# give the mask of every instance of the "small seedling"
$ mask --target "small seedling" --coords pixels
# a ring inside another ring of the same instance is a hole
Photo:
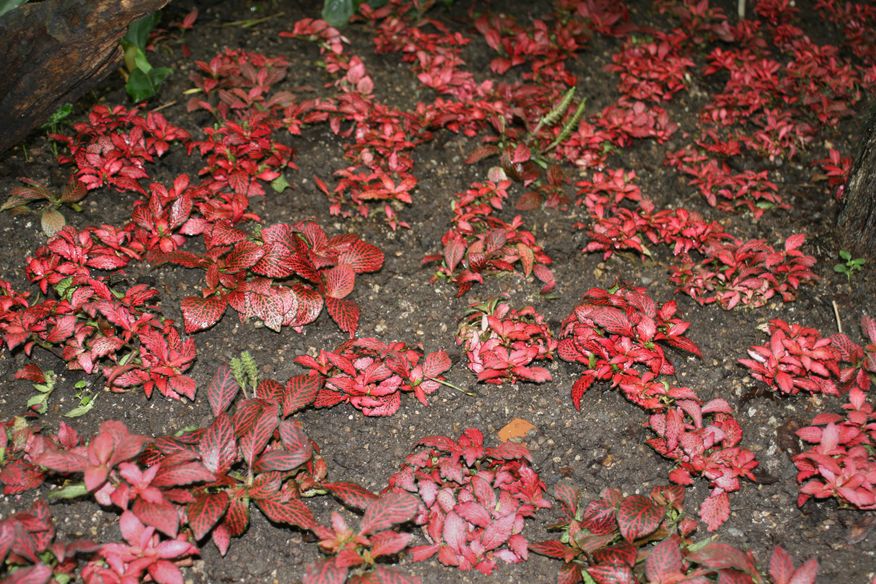
[[[171,72],[169,67],[153,67],[149,62],[146,55],[146,47],[150,34],[160,19],[159,13],[155,12],[131,23],[125,36],[121,42],[125,57],[126,91],[134,102],[139,102],[150,99],[157,93],[159,87]]]
[[[85,380],[80,380],[74,384],[75,392],[75,397],[78,401],[78,405],[64,414],[65,417],[72,418],[83,416],[93,408],[96,401],[97,394],[93,392],[90,384]]]
[[[41,207],[41,227],[44,233],[50,237],[62,229],[66,223],[65,216],[58,210],[65,205],[77,212],[82,211],[79,203],[87,193],[85,186],[77,180],[75,174],[70,176],[67,184],[60,194],[56,195],[54,191],[44,184],[28,178],[19,178],[19,181],[29,186],[13,187],[10,191],[10,195],[4,204],[0,207],[0,211],[24,212],[28,210],[27,205],[33,201],[46,201]]]
[[[27,402],[27,407],[39,414],[46,414],[48,399],[56,387],[57,377],[54,371],[49,370],[44,372],[44,381],[40,383],[34,383],[33,388],[38,392],[30,397]]]
[[[839,253],[840,258],[845,262],[835,264],[833,268],[835,272],[845,274],[850,285],[853,274],[862,270],[863,266],[866,262],[866,258],[853,258],[851,253],[847,250],[841,250]]]

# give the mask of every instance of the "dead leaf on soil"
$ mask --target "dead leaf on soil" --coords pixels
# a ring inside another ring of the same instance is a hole
[[[529,432],[535,429],[535,426],[527,420],[520,418],[515,418],[498,431],[498,436],[502,442],[525,437]]]

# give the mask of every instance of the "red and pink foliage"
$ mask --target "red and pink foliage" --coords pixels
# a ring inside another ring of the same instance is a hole
[[[633,584],[640,582],[664,583],[686,581],[706,582],[717,575],[718,580],[749,583],[766,581],[758,569],[753,555],[727,544],[715,541],[695,542],[691,537],[697,528],[696,521],[684,516],[684,490],[677,486],[657,486],[647,495],[624,495],[616,489],[608,488],[602,491],[600,498],[582,507],[578,490],[561,482],[555,488],[555,496],[561,503],[563,517],[552,529],[561,532],[561,538],[530,544],[530,549],[535,553],[564,561],[556,581],[561,584],[577,584],[583,582],[606,584],[621,582]],[[819,564],[813,557],[795,570],[792,559],[785,550],[777,546],[773,551],[769,568],[770,581],[774,584],[814,584]]]
[[[297,329],[316,320],[324,306],[341,329],[353,336],[358,328],[359,308],[355,302],[346,298],[353,290],[357,274],[377,271],[383,266],[383,252],[352,234],[329,237],[317,223],[278,224],[262,228],[256,235],[250,235],[226,222],[217,222],[204,231],[207,250],[204,254],[153,251],[149,257],[152,264],[167,263],[206,270],[205,285],[200,295],[182,299],[182,310],[186,333],[209,328],[221,319],[228,305],[236,310],[242,319],[257,318],[272,330],[278,331],[286,325]]]
[[[541,290],[543,294],[550,292],[555,286],[554,275],[548,267],[553,261],[537,243],[534,235],[523,227],[522,219],[517,215],[510,224],[494,216],[494,211],[501,209],[503,201],[507,199],[510,181],[504,180],[497,182],[491,180],[484,183],[474,183],[470,189],[457,195],[454,207],[453,227],[442,236],[442,253],[425,256],[423,264],[441,262],[434,278],[445,277],[452,280],[457,286],[457,297],[464,295],[474,284],[483,282],[483,274],[493,272],[515,272],[518,262],[525,278],[532,275],[544,284]]]
[[[814,282],[817,278],[811,268],[815,263],[815,258],[804,254],[800,249],[805,240],[805,234],[796,234],[787,238],[781,251],[775,249],[763,240],[751,240],[742,242],[734,238],[726,242],[710,242],[704,251],[705,259],[698,264],[686,257],[681,265],[672,267],[671,280],[679,285],[679,290],[695,299],[700,304],[718,303],[722,308],[729,310],[740,304],[755,307],[765,306],[776,294],[785,302],[793,301],[796,297],[796,291],[801,284]]]
[[[669,33],[656,32],[654,41],[645,43],[628,40],[622,51],[612,56],[613,64],[606,66],[606,70],[618,73],[620,77],[619,92],[632,99],[657,102],[668,101],[677,93],[686,87],[685,78],[688,74],[688,70],[694,66],[694,62],[688,57],[684,55],[682,46],[688,37],[682,29],[676,29]]]
[[[452,366],[446,351],[425,354],[400,342],[385,343],[375,338],[362,338],[345,342],[333,351],[321,350],[317,358],[306,355],[296,357],[295,362],[310,370],[310,375],[319,388],[313,405],[318,408],[328,408],[343,403],[348,403],[368,416],[391,416],[399,410],[402,392],[412,393],[424,405],[428,405],[426,396],[435,392],[444,380],[442,374]]]
[[[833,498],[859,509],[876,509],[876,416],[872,404],[867,401],[865,393],[856,387],[849,392],[848,403],[843,405],[844,415],[823,412],[812,419],[811,425],[798,430],[797,434],[803,441],[815,445],[795,456],[793,460],[797,470],[797,481],[801,484],[798,505],[802,505],[811,498],[821,499]]]
[[[419,524],[430,543],[410,549],[414,561],[423,561],[437,554],[441,563],[464,571],[474,569],[488,575],[492,573],[499,559],[507,563],[523,562],[528,556],[527,541],[521,533],[525,523],[538,509],[551,507],[544,497],[544,485],[530,465],[530,455],[525,445],[507,442],[495,447],[484,448],[484,437],[478,429],[465,429],[457,442],[445,436],[432,436],[420,440],[416,450],[407,457],[400,470],[390,477],[387,490],[391,492],[415,494],[422,503],[414,521]]]
[[[393,527],[411,521],[418,511],[418,499],[409,493],[401,492],[388,492],[369,501],[363,509],[364,513],[357,530],[351,529],[342,515],[336,512],[331,514],[331,526],[316,525],[313,530],[318,538],[321,550],[332,557],[309,564],[302,584],[326,584],[346,581],[349,574],[354,571],[360,579],[370,577],[379,582],[392,582],[398,584],[420,584],[420,578],[405,574],[393,568],[375,563],[402,553],[408,546],[413,534],[398,531]]]
[[[530,305],[519,310],[513,309],[507,303],[494,300],[485,303],[473,305],[457,330],[456,343],[465,346],[469,369],[476,373],[478,381],[495,384],[512,383],[523,381],[542,383],[552,379],[548,370],[543,367],[531,366],[533,362],[553,359],[557,344],[543,317]]]
[[[871,376],[876,373],[876,320],[864,315],[861,320],[861,328],[869,338],[870,343],[863,347],[853,341],[844,332],[822,338],[816,329],[795,325],[791,325],[780,319],[771,320],[768,329],[770,340],[768,344],[752,346],[749,350],[750,359],[740,359],[739,362],[747,367],[754,377],[785,394],[796,394],[800,391],[833,395],[845,394],[853,387],[867,392],[871,385]]]
[[[129,110],[122,106],[109,107],[102,105],[95,105],[88,114],[88,121],[73,124],[74,136],[52,134],[52,138],[68,146],[71,154],[59,156],[60,163],[73,163],[78,167],[77,178],[89,191],[108,184],[120,192],[130,191],[146,194],[138,180],[148,177],[144,166],[167,153],[171,141],[188,142],[190,135],[185,131],[169,123],[161,113],[149,112],[144,116],[135,108]]]

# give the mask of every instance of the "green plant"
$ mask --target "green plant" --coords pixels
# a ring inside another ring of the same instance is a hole
[[[61,126],[73,112],[73,104],[68,102],[58,108],[41,127],[43,129],[50,134],[57,134]],[[57,158],[58,154],[57,142],[53,140],[50,142],[53,153]]]
[[[171,72],[169,67],[153,67],[149,62],[145,52],[149,34],[160,20],[160,14],[156,12],[130,23],[126,36],[121,41],[125,56],[125,65],[127,74],[126,87],[127,93],[133,101],[139,102],[152,98],[157,92],[158,88]]]
[[[861,271],[863,266],[866,262],[866,258],[853,258],[851,252],[844,250],[839,251],[839,256],[845,263],[838,263],[833,266],[834,271],[846,275],[848,282],[851,283],[851,280],[854,273]]]
[[[27,407],[40,414],[45,414],[47,410],[47,403],[49,398],[56,386],[57,377],[54,371],[49,370],[42,373],[43,381],[33,381],[33,388],[37,393],[30,397],[26,403]]]
[[[364,0],[325,0],[321,15],[324,20],[334,27],[341,27],[347,24]],[[386,0],[370,0],[366,2],[373,8],[378,8],[386,4]]]
[[[27,2],[27,0],[0,0],[0,16],[10,11]]]
[[[94,407],[96,400],[98,394],[93,392],[91,384],[84,380],[80,380],[74,384],[75,393],[75,397],[78,402],[78,405],[65,413],[64,416],[70,418],[75,418],[86,414]]]

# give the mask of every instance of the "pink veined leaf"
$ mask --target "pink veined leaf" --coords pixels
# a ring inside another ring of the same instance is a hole
[[[341,500],[346,505],[361,510],[365,509],[379,497],[373,493],[356,483],[344,482],[329,482],[322,483],[322,487],[326,489]]]
[[[792,577],[789,581],[789,584],[815,584],[819,566],[819,564],[816,558],[810,558],[799,567],[795,571]]]
[[[645,562],[646,575],[649,581],[655,582],[668,580],[672,577],[681,574],[683,569],[682,556],[678,536],[674,536],[662,541],[652,548]]]
[[[184,329],[187,334],[209,328],[217,323],[222,317],[225,311],[227,303],[225,299],[218,295],[213,295],[206,298],[192,296],[181,299],[181,308],[183,316]]]
[[[304,576],[302,580],[302,584],[343,584],[347,581],[348,568],[335,566],[334,558],[322,559],[308,565]]]
[[[700,518],[706,523],[708,531],[714,531],[724,523],[730,516],[730,509],[729,496],[724,492],[711,495],[704,500],[700,508]]]
[[[182,486],[200,482],[210,482],[215,480],[215,475],[208,470],[201,462],[195,461],[190,461],[172,465],[167,463],[169,457],[163,461],[161,466],[151,484],[151,486],[158,487],[165,487]]]
[[[583,582],[580,568],[577,564],[571,563],[565,563],[560,569],[557,578],[557,584],[579,584]]]
[[[341,330],[349,334],[350,338],[354,337],[358,327],[359,317],[359,309],[357,304],[349,300],[336,298],[328,296],[325,300],[328,313],[337,324]]]
[[[341,264],[330,269],[322,271],[322,275],[324,279],[326,295],[333,298],[342,299],[349,295],[353,290],[355,282],[355,271],[348,265]]]
[[[785,242],[785,250],[790,251],[794,250],[802,246],[806,238],[806,234],[795,234],[788,237]]]
[[[586,568],[588,575],[598,584],[635,584],[636,580],[630,567],[625,565],[598,565]]]
[[[411,494],[402,492],[397,493],[387,492],[369,504],[360,523],[360,532],[364,535],[385,530],[394,525],[406,522],[413,518],[418,508],[418,499]]]
[[[226,411],[228,407],[234,399],[239,389],[239,387],[230,369],[227,365],[221,365],[216,371],[207,390],[207,395],[211,408],[214,417],[218,417],[220,413]]]
[[[211,473],[222,474],[228,470],[236,460],[237,454],[237,446],[233,428],[229,417],[226,413],[222,412],[205,431],[200,441],[199,452],[204,465]]]
[[[578,554],[574,549],[558,540],[547,540],[549,541],[530,543],[528,547],[531,552],[553,558],[562,560],[568,562]]]
[[[516,513],[509,513],[509,514],[494,521],[485,528],[481,538],[481,542],[485,550],[492,550],[497,548],[506,543],[513,533],[513,528],[516,518]]]
[[[750,556],[731,545],[717,542],[712,542],[695,551],[689,551],[687,555],[687,559],[703,566],[714,570],[735,569],[747,574],[753,574],[757,573],[753,560]]]
[[[286,417],[314,403],[317,394],[321,386],[320,377],[316,375],[304,374],[291,377],[286,383],[284,390],[284,395],[282,404],[283,416]]]
[[[618,528],[623,538],[630,542],[652,533],[659,526],[665,515],[665,510],[652,502],[649,498],[639,495],[632,495],[624,499],[618,508],[617,517]]]
[[[384,253],[377,247],[360,240],[357,240],[344,250],[338,256],[338,265],[347,265],[352,268],[355,273],[365,273],[378,271],[382,268],[384,261]]]
[[[780,546],[776,546],[773,551],[770,561],[769,570],[770,576],[774,584],[789,584],[794,573],[794,569],[793,561],[789,553]]]
[[[268,519],[276,523],[283,523],[299,527],[306,530],[311,530],[316,526],[316,522],[310,510],[300,499],[294,498],[283,500],[281,493],[276,493],[268,498],[255,499],[256,504]]]
[[[153,503],[139,497],[134,503],[132,510],[139,519],[146,525],[154,527],[162,533],[172,538],[176,538],[179,525],[179,515],[176,507],[170,503],[165,501]]]
[[[450,369],[452,365],[451,361],[446,351],[440,350],[426,355],[424,360],[423,371],[424,377],[429,378],[434,378]]]
[[[301,428],[300,423],[290,420],[282,420],[279,425],[279,433],[282,445],[290,452],[303,457],[303,462],[310,458],[312,452],[311,441]]]
[[[226,491],[221,491],[217,493],[203,493],[195,496],[195,499],[187,507],[186,512],[189,524],[197,541],[201,540],[225,514],[229,504],[229,497]]]
[[[400,533],[393,531],[383,531],[373,535],[369,538],[371,542],[371,551],[372,557],[390,556],[398,554],[405,549],[413,536],[411,533]]]
[[[447,242],[444,248],[444,260],[447,267],[450,272],[454,272],[456,268],[462,260],[465,254],[465,245],[463,241],[454,238]]]

